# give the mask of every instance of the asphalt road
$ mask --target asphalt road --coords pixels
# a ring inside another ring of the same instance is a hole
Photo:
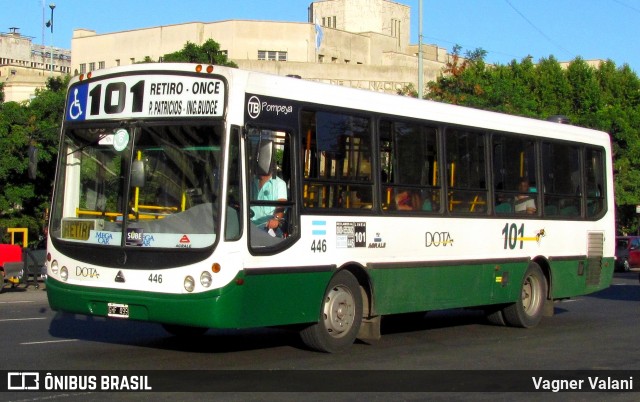
[[[615,370],[622,373],[640,369],[639,331],[640,327],[640,285],[637,273],[616,273],[611,287],[601,292],[557,303],[554,317],[545,318],[537,328],[527,329],[494,326],[487,323],[480,312],[472,310],[455,310],[417,315],[384,318],[381,340],[371,345],[356,342],[348,353],[332,355],[308,350],[291,330],[275,328],[244,330],[210,330],[203,337],[186,341],[169,335],[157,324],[77,316],[51,311],[48,306],[44,286],[39,289],[18,287],[0,294],[0,333],[2,337],[0,369],[9,371],[58,370],[128,370],[132,372],[150,370],[245,370],[353,370],[360,374],[373,370],[435,370],[446,372],[450,370],[583,370]],[[286,393],[236,392],[215,394],[217,400],[299,400],[301,395],[308,400],[376,400],[550,400],[639,400],[640,375],[635,380],[634,393],[595,394],[585,393],[459,393],[427,394],[401,388],[369,393]],[[0,400],[170,400],[211,400],[211,394],[107,393],[51,393],[0,393]],[[327,389],[336,390],[334,383],[326,383]],[[335,381],[335,376],[326,376],[326,381]],[[376,377],[372,376],[371,385],[375,388]]]

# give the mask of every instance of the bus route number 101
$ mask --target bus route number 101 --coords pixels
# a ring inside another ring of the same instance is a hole
[[[118,114],[124,111],[126,104],[126,100],[127,88],[125,82],[114,82],[107,84],[105,90],[105,99],[102,103],[102,84],[97,85],[88,93],[91,99],[90,104],[90,115],[99,115],[101,105],[106,114]],[[141,80],[134,84],[129,91],[133,94],[131,112],[141,112],[143,109],[143,104],[145,81]]]
[[[513,250],[517,247],[519,242],[519,248],[523,250],[524,238],[524,224],[522,224],[518,227],[516,223],[506,223],[502,230],[502,233],[504,241],[504,250],[509,249]]]

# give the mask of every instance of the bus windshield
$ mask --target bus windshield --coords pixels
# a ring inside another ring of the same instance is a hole
[[[106,125],[87,128],[67,128],[64,133],[50,231],[52,238],[70,242],[81,242],[114,247],[202,248],[211,246],[215,241],[218,231],[215,221],[219,189],[218,176],[221,165],[222,124],[199,124],[185,125],[155,124],[142,126],[138,125]]]

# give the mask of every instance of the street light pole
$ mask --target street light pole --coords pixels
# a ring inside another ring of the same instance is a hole
[[[418,64],[418,98],[421,99],[423,98],[423,89],[424,85],[423,80],[423,54],[422,37],[423,23],[422,18],[423,20],[422,0],[419,0],[419,41]]]
[[[54,66],[53,63],[54,41],[53,42],[54,22],[54,11],[55,7],[56,7],[54,3],[50,3],[49,6],[51,10],[51,18],[49,22],[48,26],[50,26],[51,34],[51,57],[50,74],[53,75]]]

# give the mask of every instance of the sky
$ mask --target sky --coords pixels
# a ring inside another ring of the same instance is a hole
[[[532,55],[534,62],[552,56],[561,61],[570,61],[575,58],[613,60],[619,68],[626,63],[640,75],[640,0],[423,0],[423,42],[440,46],[451,51],[455,45],[461,45],[463,53],[481,48],[486,51],[485,62],[505,64]],[[307,22],[310,0],[123,0],[0,0],[0,32],[9,32],[9,27],[18,27],[21,35],[33,37],[33,43],[70,49],[73,30],[80,28],[95,30],[99,34],[142,28],[191,22],[211,22],[232,19]],[[394,0],[411,8],[411,42],[417,44],[419,35],[419,0]],[[53,34],[44,25],[51,17],[50,3],[55,3]]]

